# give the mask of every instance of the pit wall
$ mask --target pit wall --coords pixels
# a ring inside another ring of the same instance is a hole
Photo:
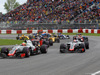
[[[0,34],[27,34],[34,33],[38,33],[42,31],[48,33],[95,33],[100,34],[100,29],[59,29],[57,30],[0,30]]]

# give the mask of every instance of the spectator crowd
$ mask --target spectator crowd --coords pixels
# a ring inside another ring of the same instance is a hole
[[[27,0],[27,2],[22,5],[21,5],[15,9],[9,12],[4,15],[3,14],[0,18],[0,21],[27,21],[40,23],[51,22],[61,22],[63,21],[68,22],[72,20],[75,20],[75,22],[79,21],[81,22],[83,20],[90,20],[88,21],[95,19],[100,19],[100,4],[99,0]],[[95,3],[96,5],[91,8],[88,8],[94,4]]]

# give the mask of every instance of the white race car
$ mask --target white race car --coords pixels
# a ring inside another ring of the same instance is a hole
[[[39,46],[39,44],[37,44],[37,41],[34,41],[36,45],[37,44],[36,46],[35,45],[33,45],[32,41],[28,40],[25,41],[25,45],[23,45],[23,43],[21,45],[17,45],[13,47],[10,51],[8,48],[4,47],[1,49],[1,52],[0,55],[1,57],[6,58],[6,57],[21,57],[22,58],[22,57],[29,57],[30,55],[33,55],[33,54],[39,54],[39,53],[47,53],[47,45],[44,45],[44,44],[42,46]]]

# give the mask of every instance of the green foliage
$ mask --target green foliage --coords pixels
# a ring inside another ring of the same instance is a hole
[[[5,2],[4,7],[6,10],[8,12],[12,10],[13,10],[20,5],[17,1],[16,3],[16,0],[7,0],[7,2]]]

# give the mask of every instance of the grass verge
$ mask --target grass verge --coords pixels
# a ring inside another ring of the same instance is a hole
[[[13,45],[20,44],[24,41],[22,40],[18,40],[6,39],[0,39],[0,46],[5,45]]]
[[[90,33],[81,33],[80,34],[83,34],[81,35],[88,36],[100,36],[100,34]],[[62,33],[65,35],[74,35],[78,34],[80,33],[66,33]]]
[[[95,33],[79,33],[81,34],[87,36],[100,36],[100,34]],[[68,35],[73,35],[80,34],[78,33],[63,33],[61,34]],[[17,34],[0,34],[1,35],[19,35]],[[26,34],[24,35],[28,35],[30,34]]]

